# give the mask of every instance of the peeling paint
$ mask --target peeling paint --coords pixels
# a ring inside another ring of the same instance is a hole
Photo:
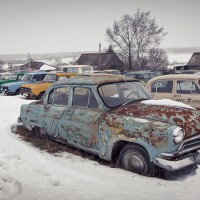
[[[173,144],[173,132],[178,126],[184,129],[185,133],[185,139],[194,135],[200,134],[200,112],[190,109],[151,105],[142,104],[140,101],[135,102],[109,110],[103,103],[97,91],[98,85],[103,84],[110,83],[110,78],[96,79],[89,78],[84,85],[85,78],[80,78],[74,82],[75,85],[79,84],[92,89],[95,93],[99,107],[95,109],[91,109],[84,107],[80,107],[72,106],[72,102],[67,106],[47,105],[48,93],[53,87],[59,87],[59,84],[55,84],[50,88],[49,88],[45,98],[41,101],[22,106],[20,116],[24,125],[28,128],[35,126],[44,128],[47,132],[49,134],[61,141],[65,141],[83,149],[99,155],[102,159],[111,160],[112,158],[113,147],[120,141],[132,143],[135,143],[144,147],[148,153],[151,161],[163,152],[175,152],[181,144]],[[73,77],[67,82],[69,87],[73,87]],[[115,78],[112,82],[122,81]],[[72,88],[71,91],[71,97],[68,98],[72,100]],[[36,119],[38,120],[34,122],[30,120]]]

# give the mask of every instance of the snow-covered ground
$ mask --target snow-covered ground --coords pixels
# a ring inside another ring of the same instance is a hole
[[[200,193],[200,168],[196,170],[196,174],[191,173],[189,176],[181,176],[177,179],[172,181],[149,177],[141,176],[121,169],[108,167],[95,162],[66,152],[61,153],[57,156],[52,155],[40,150],[21,140],[18,136],[11,132],[11,127],[16,121],[19,114],[21,104],[31,102],[30,100],[26,100],[19,96],[0,96],[0,137],[0,199],[3,200],[86,200],[130,200],[134,199],[141,200],[186,200],[191,199],[195,200],[199,199]]]

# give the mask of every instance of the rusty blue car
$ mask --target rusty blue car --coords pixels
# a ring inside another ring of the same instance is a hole
[[[120,76],[93,75],[89,76],[82,75],[63,81],[54,83],[45,93],[42,99],[28,104],[22,104],[18,121],[21,123],[34,134],[36,133],[43,137],[48,137],[67,144],[96,155],[105,160],[110,161],[115,160],[121,168],[143,175],[153,174],[156,168],[166,171],[175,171],[192,166],[197,166],[197,159],[199,159],[200,139],[200,112],[195,109],[175,106],[157,105],[146,104],[145,101],[152,99],[149,93],[139,81],[128,77]]]

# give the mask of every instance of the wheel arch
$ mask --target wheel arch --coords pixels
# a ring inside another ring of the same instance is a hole
[[[151,157],[147,149],[144,145],[141,144],[136,142],[132,142],[124,140],[120,140],[118,141],[113,145],[111,157],[112,160],[117,160],[119,157],[119,155],[121,151],[123,148],[124,147],[129,144],[131,145],[131,144],[135,146],[138,146],[144,150],[149,157],[149,158],[151,161]]]
[[[41,91],[38,96],[37,99],[41,99],[45,93],[45,91]]]

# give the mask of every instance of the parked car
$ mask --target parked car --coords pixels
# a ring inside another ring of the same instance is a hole
[[[10,74],[13,74],[10,72],[2,72],[4,73],[0,73],[0,80],[5,80],[9,78]]]
[[[146,87],[147,89],[155,99],[171,99],[177,101],[182,102],[191,106],[195,108],[200,108],[200,75],[190,74],[175,74],[171,75],[165,75],[156,77],[152,79],[147,83]]]
[[[93,70],[91,71],[85,71],[81,74],[90,74],[88,75],[95,74],[105,74],[105,72],[100,70]]]
[[[61,66],[61,69],[63,72],[70,73],[82,74],[86,71],[93,71],[93,67],[89,65],[68,65],[64,66]]]
[[[138,79],[138,80],[143,81],[144,84],[146,85],[147,82],[151,79],[156,76],[154,72],[148,71],[137,71],[133,72],[130,72],[126,74],[126,76]]]
[[[26,98],[30,98],[35,99],[33,98],[40,99],[41,99],[45,92],[47,88],[53,84],[55,82],[61,80],[67,79],[73,76],[76,76],[77,74],[61,72],[49,72],[45,77],[42,82],[38,83],[30,83],[21,85],[20,88],[21,94],[25,96]]]
[[[200,70],[185,70],[181,71],[181,74],[193,74],[200,73]]]
[[[24,74],[24,75],[21,79],[21,80],[16,82],[3,84],[1,86],[1,90],[3,94],[8,95],[16,95],[20,94],[20,86],[23,84],[37,82],[41,82],[48,73],[49,72],[31,72],[33,73],[28,73]]]
[[[131,78],[123,78],[116,76],[95,76],[79,76],[71,78],[63,82],[55,82],[52,86],[48,88],[41,100],[27,104],[21,105],[20,116],[17,120],[33,133],[37,133],[44,138],[49,137],[58,141],[65,142],[75,147],[99,156],[101,158],[110,161],[116,158],[120,167],[133,172],[145,175],[154,172],[154,168],[158,167],[168,171],[174,171],[197,164],[196,159],[200,159],[197,151],[200,147],[200,112],[192,109],[147,104],[148,100],[152,100],[151,96],[140,82]]]
[[[15,82],[21,80],[22,76],[25,74],[23,73],[10,73],[6,78],[5,80],[4,78],[0,80],[0,94],[1,92],[1,85],[6,83]]]
[[[117,75],[121,75],[120,71],[118,70],[103,70],[104,73]]]

